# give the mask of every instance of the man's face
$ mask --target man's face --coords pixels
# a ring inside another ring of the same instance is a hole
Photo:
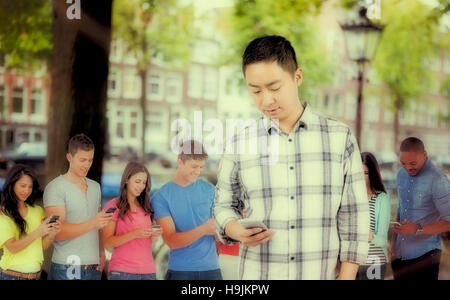
[[[288,119],[292,115],[297,113],[301,106],[298,96],[298,87],[301,83],[302,79],[302,71],[299,67],[294,75],[286,71],[280,67],[276,60],[272,62],[260,62],[247,65],[245,71],[245,78],[248,85],[249,91],[258,109],[268,117],[272,119],[279,119],[281,122]]]
[[[405,170],[407,171],[410,176],[415,176],[418,174],[425,163],[427,158],[427,155],[425,151],[424,152],[412,151],[406,151],[400,153],[400,161]]]
[[[201,173],[203,169],[206,162],[206,160],[198,160],[192,159],[186,160],[184,163],[180,158],[178,161],[178,169],[182,176],[186,181],[190,183],[194,183],[197,180]]]
[[[86,177],[93,162],[94,153],[94,149],[87,151],[80,149],[78,149],[73,155],[69,153],[67,154],[67,158],[69,162],[70,166],[70,170],[76,175],[79,177]]]

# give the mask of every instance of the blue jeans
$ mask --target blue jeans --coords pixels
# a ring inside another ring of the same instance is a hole
[[[77,268],[77,266],[73,265],[57,264],[52,262],[50,269],[50,275],[49,280],[101,280],[102,273],[97,270],[88,270],[81,268]]]
[[[108,273],[108,280],[156,280],[156,275],[155,273],[149,274],[136,274],[121,272],[116,271],[112,271]]]
[[[39,280],[39,278],[37,279],[28,279],[15,276],[11,275],[1,272],[0,273],[0,280]]]
[[[200,271],[178,271],[168,270],[166,275],[165,280],[222,280],[222,277],[220,269],[216,269],[218,270]]]

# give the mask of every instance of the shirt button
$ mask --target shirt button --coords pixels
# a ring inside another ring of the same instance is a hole
[[[294,196],[291,196],[290,199],[293,200],[294,200]]]
[[[295,257],[291,257],[291,259],[290,257],[291,261],[295,260]]]
[[[290,142],[292,142],[292,139],[290,138],[287,140]]]
[[[295,226],[293,225],[289,228],[294,229],[295,229]]]
[[[290,170],[293,170],[295,168],[292,166],[291,165]]]

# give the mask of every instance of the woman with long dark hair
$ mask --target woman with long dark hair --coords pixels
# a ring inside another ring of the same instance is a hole
[[[0,198],[0,246],[4,251],[0,264],[0,280],[31,280],[40,278],[41,269],[43,261],[43,251],[50,246],[55,236],[59,231],[59,221],[49,223],[49,219],[44,220],[45,216],[44,210],[39,206],[35,205],[35,201],[41,197],[42,193],[39,187],[39,184],[33,171],[28,166],[17,164],[8,172]]]
[[[110,280],[156,280],[156,270],[152,254],[152,241],[161,235],[161,229],[152,229],[153,217],[153,212],[150,203],[150,199],[149,192],[151,188],[151,181],[149,172],[145,166],[136,162],[131,162],[127,164],[122,176],[120,188],[120,196],[107,203],[104,210],[116,209],[112,219],[103,231],[105,248],[114,248],[114,250],[108,268]]]
[[[387,245],[391,206],[389,197],[384,186],[377,161],[373,154],[366,152],[361,153],[368,196],[370,211],[370,222],[369,253],[365,264],[360,265],[356,280],[384,280],[386,272],[386,266],[388,262]]]

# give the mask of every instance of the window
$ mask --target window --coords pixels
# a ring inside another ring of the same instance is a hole
[[[120,73],[118,69],[112,68],[111,67],[108,77],[108,97],[120,97],[120,86],[121,88],[120,79]]]
[[[148,99],[152,100],[156,100],[158,101],[162,100],[163,94],[163,76],[161,72],[157,71],[151,71],[149,76],[148,79],[147,87],[148,93],[147,92],[148,98]]]
[[[171,74],[167,79],[166,85],[167,89],[166,98],[167,102],[174,103],[181,103],[182,101],[182,84],[183,86],[182,78],[180,75],[176,74]]]
[[[124,136],[124,134],[123,123],[117,123],[116,132],[116,136],[120,138],[123,138]]]
[[[22,114],[25,112],[24,90],[24,89],[20,87],[16,87],[13,91],[13,113]]]
[[[141,96],[141,78],[137,75],[135,71],[131,70],[124,71],[123,97],[127,98],[132,99],[139,99]]]
[[[353,93],[349,93],[346,97],[345,117],[345,119],[350,120],[355,120],[356,116],[356,95]]]
[[[202,68],[198,65],[193,65],[189,73],[189,77],[188,96],[191,98],[202,98],[203,80]]]
[[[45,105],[43,91],[41,90],[34,90],[32,91],[31,100],[31,114],[38,115],[45,115],[44,109],[45,111]]]
[[[337,117],[341,117],[343,116],[344,108],[344,103],[342,103],[341,98],[339,94],[337,94],[335,95],[334,104],[334,108],[333,112]]]
[[[218,84],[218,80],[217,78],[218,76],[216,68],[208,67],[206,70],[204,80],[204,98],[208,100],[214,101],[217,97]]]
[[[364,104],[365,104],[365,109],[364,107],[365,113],[365,117],[366,121],[375,123],[379,121],[379,98],[375,97],[371,96],[373,97],[368,97]]]

